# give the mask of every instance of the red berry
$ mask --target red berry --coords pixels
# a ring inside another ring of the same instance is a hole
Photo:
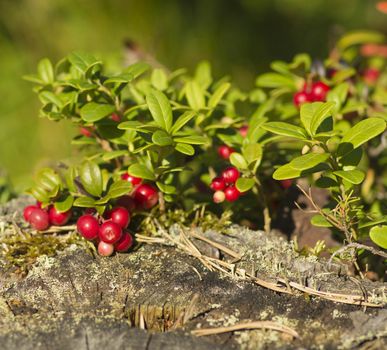
[[[280,180],[280,186],[284,189],[288,189],[292,184],[292,180],[288,179],[284,179],[286,180]]]
[[[145,209],[149,209],[153,207],[158,201],[158,191],[152,186],[148,184],[141,184],[135,189],[134,196],[136,203]]]
[[[133,239],[131,235],[127,232],[124,232],[122,236],[118,242],[114,245],[115,250],[118,252],[124,252],[128,250],[133,244]]]
[[[23,214],[25,221],[29,222],[30,220],[30,216],[32,211],[35,209],[40,208],[36,205],[29,205],[24,208]]]
[[[379,70],[373,68],[369,68],[364,71],[363,76],[364,80],[367,84],[372,85],[377,81],[380,75],[380,74]]]
[[[231,184],[235,183],[239,177],[240,174],[238,170],[234,167],[227,167],[222,173],[222,177],[226,183]]]
[[[123,207],[129,211],[129,212],[133,212],[136,208],[136,204],[133,198],[128,195],[124,195],[117,200],[116,204],[119,206]]]
[[[226,186],[225,180],[221,177],[215,177],[212,181],[210,186],[212,190],[217,191],[223,191]]]
[[[317,82],[312,85],[311,94],[311,96],[313,101],[325,101],[326,97],[327,94],[330,89],[325,83],[321,82]]]
[[[100,239],[106,243],[113,244],[117,242],[121,237],[122,233],[122,229],[118,224],[111,221],[106,221],[100,226],[98,235]]]
[[[227,187],[224,192],[225,196],[225,199],[230,202],[236,201],[240,196],[241,194],[238,189],[234,186],[233,185],[228,187]]]
[[[309,94],[304,91],[301,91],[294,94],[293,98],[293,102],[296,107],[300,107],[302,104],[307,102],[311,102],[311,98]]]
[[[98,245],[98,251],[99,255],[104,256],[110,256],[113,254],[114,250],[114,246],[111,244],[101,241],[100,241]]]
[[[122,228],[125,229],[129,225],[130,219],[130,214],[126,208],[122,207],[115,207],[107,213],[107,218],[112,220],[111,221],[117,224]]]
[[[223,146],[219,146],[218,151],[219,156],[224,159],[227,160],[229,159],[231,154],[236,151],[234,149],[226,145],[221,145]]]
[[[113,113],[111,116],[111,120],[116,121],[114,122],[119,122],[121,121],[121,117],[116,113]]]
[[[59,212],[53,205],[48,211],[50,223],[53,225],[61,226],[66,224],[70,218],[72,214],[72,213],[71,209],[65,212]]]
[[[122,179],[129,182],[133,185],[137,185],[141,184],[142,180],[143,179],[130,175],[129,173],[125,173],[121,175],[121,177]]]
[[[98,221],[94,216],[86,214],[86,215],[81,216],[77,221],[77,231],[85,238],[89,240],[93,240],[93,239],[97,238],[99,231],[99,225]]]
[[[42,202],[38,201],[36,201],[36,205],[38,208],[42,208]]]
[[[239,130],[239,132],[242,137],[246,137],[248,132],[248,127],[247,125],[243,125]]]
[[[213,195],[213,201],[216,203],[220,203],[224,201],[226,197],[225,198],[225,193],[222,191],[216,191]]]
[[[31,212],[29,216],[29,221],[34,228],[40,231],[45,230],[49,227],[49,217],[48,213],[44,210],[39,208],[34,208]]]
[[[80,133],[84,136],[89,138],[92,137],[92,133],[90,129],[85,127],[81,127],[79,130]]]

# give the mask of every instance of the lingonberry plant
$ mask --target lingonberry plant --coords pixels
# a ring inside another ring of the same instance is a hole
[[[272,211],[271,202],[272,192],[283,193],[301,177],[307,177],[311,185],[328,189],[332,201],[324,208],[317,207],[311,193],[306,193],[317,213],[311,223],[341,232],[343,241],[360,253],[369,248],[364,244],[369,237],[382,248],[387,248],[386,218],[383,214],[385,199],[383,168],[387,160],[386,154],[387,76],[384,71],[386,61],[376,55],[362,57],[363,45],[380,43],[384,38],[377,33],[355,32],[343,37],[325,61],[313,60],[306,54],[297,55],[291,63],[276,61],[272,63],[273,72],[260,75],[253,90],[246,93],[233,86],[226,78],[214,81],[208,62],[199,63],[193,77],[184,70],[169,72],[161,68],[152,69],[144,63],[137,63],[113,74],[107,71],[101,61],[88,54],[72,53],[54,67],[47,58],[38,64],[38,74],[26,78],[38,85],[35,89],[42,103],[41,116],[55,121],[70,120],[80,133],[71,142],[85,152],[77,164],[59,164],[55,169],[47,168],[41,170],[30,193],[41,203],[41,207],[27,207],[24,213],[25,219],[38,230],[44,230],[50,225],[64,225],[72,217],[77,218],[77,230],[85,238],[94,242],[103,257],[128,250],[134,242],[128,228],[135,229],[133,217],[147,217],[153,214],[162,215],[172,207],[188,211],[198,204],[206,204],[209,210],[232,209],[235,221],[248,219],[270,231]],[[274,188],[272,177],[279,182]]]

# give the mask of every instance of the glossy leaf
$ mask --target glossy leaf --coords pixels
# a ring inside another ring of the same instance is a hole
[[[91,208],[95,207],[95,200],[92,198],[84,196],[85,197],[79,197],[74,200],[73,205],[73,206],[80,207]]]
[[[256,85],[260,87],[272,88],[287,87],[291,88],[292,89],[296,89],[295,81],[290,77],[275,73],[267,73],[259,76],[256,80]]]
[[[289,164],[291,167],[297,170],[305,170],[313,168],[319,164],[324,162],[329,158],[329,154],[323,153],[324,154],[316,153],[309,153],[293,159]]]
[[[133,176],[148,180],[154,181],[155,180],[155,176],[154,174],[149,168],[142,164],[138,163],[134,164],[133,164],[129,167],[128,172]]]
[[[90,161],[85,163],[81,167],[80,172],[80,176],[81,182],[86,191],[92,195],[98,197],[102,194],[103,186],[102,178],[102,174],[100,169],[98,165]]]
[[[70,210],[73,205],[74,199],[74,197],[70,195],[67,195],[67,196],[55,202],[54,205],[57,211],[61,212],[65,212],[69,210]]]
[[[174,136],[174,141],[180,143],[184,143],[196,145],[199,145],[207,143],[207,138],[202,136],[197,136],[191,135],[193,136],[175,137]]]
[[[110,198],[117,198],[127,194],[131,191],[133,187],[131,183],[127,181],[121,180],[119,180],[115,182],[110,186],[107,196]]]
[[[196,112],[193,112],[189,111],[191,112],[186,112],[179,117],[173,125],[171,129],[172,134],[177,132],[181,129],[191,120],[197,115]]]
[[[168,87],[168,78],[164,70],[160,68],[155,68],[157,69],[154,69],[151,75],[151,82],[153,86],[154,87],[158,90],[163,91],[167,89]]]
[[[80,72],[85,73],[91,68],[96,65],[101,63],[101,61],[97,60],[94,56],[90,55],[91,54],[76,52],[72,52],[68,57],[69,60],[73,66],[77,68]]]
[[[236,188],[241,192],[246,192],[250,190],[254,185],[255,183],[254,179],[250,178],[238,178],[236,182]]]
[[[384,249],[387,249],[387,225],[383,225],[381,226],[376,226],[371,229],[369,234],[372,241],[379,246]]]
[[[199,84],[195,81],[190,81],[186,84],[185,88],[185,92],[189,106],[193,109],[197,111],[205,107],[205,99],[203,91]]]
[[[270,122],[263,124],[261,127],[266,130],[278,135],[290,137],[298,139],[303,140],[307,139],[307,135],[304,129],[300,127],[288,123],[282,122]]]
[[[194,147],[189,144],[179,143],[177,143],[175,147],[175,149],[179,152],[190,156],[194,155],[195,152]]]
[[[152,140],[156,145],[163,146],[168,146],[173,144],[173,140],[171,136],[165,131],[161,130],[157,130],[152,136]]]
[[[323,216],[319,214],[312,216],[311,222],[314,226],[319,227],[332,227],[332,224],[327,221],[327,219]]]
[[[334,174],[347,181],[353,184],[359,184],[363,181],[365,176],[364,172],[354,169],[356,170],[352,170],[344,171],[345,170],[336,171],[332,174]]]
[[[95,122],[100,120],[110,115],[115,111],[115,107],[113,105],[107,104],[101,104],[93,102],[89,102],[81,108],[80,113],[82,119],[87,122]]]
[[[246,160],[241,153],[233,152],[230,156],[230,163],[239,169],[247,169],[248,165],[247,161]]]
[[[52,84],[54,81],[54,70],[52,65],[49,59],[47,58],[43,58],[38,64],[38,73],[39,77],[43,83],[48,84]]]
[[[215,108],[219,103],[228,90],[230,89],[231,85],[230,83],[226,82],[222,84],[217,88],[209,99],[208,102],[208,107],[211,108]]]
[[[173,117],[172,114],[172,109],[169,101],[167,97],[161,92],[157,90],[153,90],[147,94],[146,99],[147,104],[153,118],[158,125],[163,129],[169,132],[172,126]]]

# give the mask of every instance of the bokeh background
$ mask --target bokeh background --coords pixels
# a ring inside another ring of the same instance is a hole
[[[315,57],[324,57],[337,38],[348,30],[364,28],[387,31],[386,17],[375,9],[376,1],[362,0],[155,0],[0,0],[0,169],[6,172],[17,190],[22,190],[29,185],[35,171],[49,161],[69,158],[73,154],[68,141],[75,131],[70,125],[54,123],[38,118],[39,101],[32,91],[32,84],[22,80],[23,75],[35,72],[37,62],[44,56],[56,61],[73,50],[87,51],[109,61],[120,62],[123,55],[123,42],[127,39],[135,40],[144,50],[172,69],[183,67],[193,68],[198,61],[205,59],[211,60],[216,77],[229,73],[242,88],[252,88],[256,75],[267,70],[272,59],[290,60],[295,53],[308,52]]]

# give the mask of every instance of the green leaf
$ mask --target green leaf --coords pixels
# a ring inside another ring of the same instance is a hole
[[[249,165],[254,162],[258,160],[261,160],[262,156],[262,148],[260,144],[248,144],[242,148],[242,153],[244,157]]]
[[[146,166],[142,164],[136,163],[137,164],[133,164],[129,167],[128,172],[133,176],[148,180],[154,181],[156,178],[153,172]]]
[[[247,169],[248,165],[247,161],[243,156],[242,154],[235,152],[233,152],[230,156],[230,160],[231,164],[240,169]]]
[[[327,221],[325,217],[319,214],[312,216],[311,222],[314,226],[319,227],[332,227],[332,224],[331,224]]]
[[[95,122],[100,120],[111,114],[115,111],[115,107],[113,105],[105,104],[101,104],[93,102],[89,102],[82,107],[80,111],[81,118],[87,122]]]
[[[342,170],[333,172],[333,174],[334,174],[353,184],[360,184],[364,179],[365,175],[362,171],[358,170],[354,169],[356,170],[350,170],[346,171]]]
[[[371,240],[379,246],[383,248],[383,249],[387,249],[387,225],[383,225],[381,226],[377,226],[373,227],[370,231],[370,236]]]
[[[300,127],[288,123],[282,122],[270,122],[263,124],[261,127],[266,130],[278,135],[292,137],[298,139],[303,140],[307,139],[307,135],[304,129]]]
[[[218,105],[222,98],[229,89],[231,86],[231,84],[227,82],[226,82],[222,84],[217,88],[209,99],[208,102],[208,107],[210,108],[214,108]]]
[[[301,171],[293,168],[292,168],[289,163],[278,168],[273,174],[273,178],[276,180],[283,180],[297,178],[301,176]]]
[[[46,84],[52,84],[54,81],[54,70],[52,65],[49,59],[47,58],[43,58],[38,64],[38,74],[41,80]]]
[[[185,92],[189,106],[193,109],[197,111],[205,107],[205,99],[203,91],[199,84],[195,81],[189,81],[185,86]]]
[[[39,98],[43,104],[46,104],[51,103],[60,108],[64,107],[63,106],[61,99],[52,92],[50,91],[41,91],[43,92],[39,93]]]
[[[179,143],[177,143],[175,147],[175,149],[179,152],[190,156],[194,155],[195,152],[194,147],[189,144]]]
[[[296,90],[296,85],[294,80],[290,77],[275,73],[267,73],[260,75],[256,80],[256,85],[260,87],[274,88],[285,87],[291,88],[292,90]]]
[[[86,191],[92,195],[99,197],[102,193],[103,188],[102,175],[101,171],[98,165],[92,162],[88,161],[81,166],[80,172],[80,176],[81,182]]]
[[[250,190],[254,185],[255,183],[254,179],[250,178],[239,178],[236,182],[236,188],[241,192],[246,192]]]
[[[323,121],[330,115],[331,111],[335,104],[332,102],[322,103],[324,102],[316,102],[312,103],[302,104],[300,114],[301,121],[304,127],[311,136],[314,136],[318,128]]]
[[[105,84],[114,83],[127,83],[131,82],[134,78],[134,77],[132,74],[128,73],[123,73],[116,76],[111,77],[104,81],[104,86]]]
[[[162,130],[157,130],[152,136],[152,140],[156,145],[163,146],[168,146],[173,144],[173,140],[172,138],[166,131]]]
[[[156,182],[157,187],[164,193],[167,194],[172,194],[176,193],[176,187],[172,185],[165,184],[161,182],[157,181],[159,182]]]
[[[157,90],[153,90],[146,95],[146,101],[149,109],[153,118],[158,125],[162,128],[169,132],[172,126],[173,117],[172,113],[172,109],[169,101],[167,97],[161,92]]]
[[[88,70],[94,66],[98,64],[101,64],[101,61],[97,60],[94,56],[90,55],[91,54],[76,52],[72,52],[68,57],[69,60],[72,65],[77,68],[80,72],[85,73],[87,73]]]
[[[206,90],[211,84],[212,82],[211,67],[208,61],[202,61],[197,65],[195,73],[195,80],[199,85],[202,89]]]
[[[134,78],[135,79],[137,78],[144,73],[150,68],[149,64],[148,64],[144,62],[137,62],[125,68],[124,72],[132,75]]]
[[[310,153],[298,157],[292,160],[289,164],[291,167],[297,170],[305,170],[313,168],[321,163],[325,162],[329,157],[329,154],[323,153],[322,154],[318,153]]]
[[[153,70],[151,77],[151,83],[153,86],[154,87],[159,90],[162,91],[166,90],[168,87],[168,78],[164,70],[160,68],[157,68]]]
[[[39,185],[43,187],[46,191],[51,192],[56,192],[59,187],[61,183],[60,177],[59,176],[53,169],[49,168],[43,168],[38,172],[37,177],[37,181]]]
[[[127,150],[118,150],[116,151],[112,151],[105,153],[102,155],[102,159],[105,161],[107,161],[120,157],[125,156],[129,153],[128,152]]]
[[[85,197],[79,197],[74,200],[73,205],[74,206],[79,207],[83,207],[90,208],[95,207],[95,200],[89,197],[83,196]]]
[[[67,195],[67,196],[59,200],[54,203],[55,209],[59,212],[65,212],[69,210],[70,210],[73,205],[74,199],[74,197],[70,195]]]
[[[360,146],[366,142],[380,134],[385,131],[386,127],[386,123],[383,119],[379,118],[368,118],[361,121],[355,125],[345,133],[342,139],[338,149],[338,153],[341,157],[346,154]]]
[[[174,136],[174,141],[180,143],[190,144],[199,145],[207,143],[207,138],[202,136],[196,136],[192,135],[194,136],[175,137]]]
[[[362,30],[364,31],[356,31],[350,32],[345,35],[338,41],[337,45],[339,49],[344,50],[351,46],[356,45],[368,43],[382,43],[384,40],[384,35],[380,33],[373,31],[368,31]]]
[[[111,185],[108,191],[108,192],[107,196],[112,199],[120,197],[127,194],[131,191],[133,186],[130,182],[122,180],[118,180]]]
[[[186,112],[179,117],[173,125],[171,129],[171,133],[173,134],[177,132],[184,126],[193,118],[197,115],[196,112],[195,112],[190,111]]]
[[[335,105],[335,102],[329,102],[323,103],[315,102],[319,104],[318,107],[312,117],[310,124],[310,129],[311,135],[315,135],[319,127],[323,122],[324,120],[330,116]]]

